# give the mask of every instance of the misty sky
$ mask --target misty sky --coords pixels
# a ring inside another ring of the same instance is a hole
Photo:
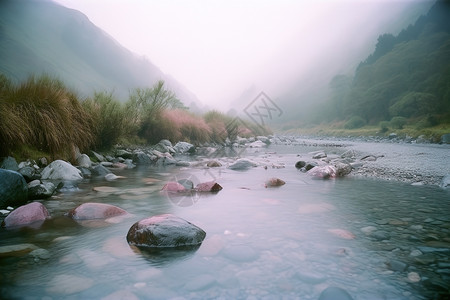
[[[397,22],[397,15],[410,1],[404,0],[400,2],[368,0],[327,1],[323,0],[278,0],[170,0],[55,0],[60,4],[81,11],[95,24],[111,35],[121,44],[137,54],[146,57],[166,73],[173,76],[199,97],[200,102],[224,109],[246,89],[251,85],[277,98],[287,87],[298,84],[299,78],[310,73],[318,74],[317,70],[323,70],[325,76],[337,72],[350,72],[360,60],[368,56],[367,44],[373,49],[381,27]]]

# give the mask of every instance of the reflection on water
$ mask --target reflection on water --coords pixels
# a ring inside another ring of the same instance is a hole
[[[144,299],[163,299],[179,297],[199,299],[262,299],[318,299],[320,292],[329,286],[341,287],[350,293],[354,299],[429,299],[448,294],[450,259],[450,196],[449,192],[433,186],[415,186],[399,183],[348,177],[336,180],[312,180],[294,168],[297,148],[286,148],[276,154],[255,153],[257,159],[284,164],[287,168],[255,168],[244,172],[225,169],[159,168],[140,167],[135,170],[124,170],[117,174],[127,177],[114,182],[96,181],[82,183],[77,192],[65,193],[43,202],[53,217],[37,229],[0,230],[0,245],[33,244],[35,249],[19,256],[0,257],[0,298],[40,298],[47,296],[54,298],[98,299],[111,295],[122,295]],[[163,213],[172,213],[206,230],[207,236],[200,248],[171,252],[152,253],[131,247],[126,243],[126,235],[131,225],[140,219]],[[116,221],[80,223],[64,217],[64,213],[85,201],[113,204],[127,210],[131,217]],[[224,189],[213,195],[183,195],[183,205],[179,205],[171,198],[159,191],[164,183],[178,176],[192,178],[198,182],[216,180]],[[272,176],[286,180],[286,185],[276,188],[265,188],[264,182]]]

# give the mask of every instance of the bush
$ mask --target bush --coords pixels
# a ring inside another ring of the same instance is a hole
[[[107,149],[118,143],[121,138],[127,133],[127,124],[128,124],[124,109],[121,103],[114,99],[112,93],[107,93],[104,92],[100,93],[95,93],[93,98],[85,100],[82,104],[85,110],[89,112],[93,120],[93,128],[91,129],[95,136],[94,148],[98,149]]]
[[[90,130],[92,126],[92,120],[89,114],[83,109],[74,92],[67,89],[61,81],[44,75],[37,77],[31,76],[27,81],[16,86],[3,79],[0,90],[0,139],[3,155],[10,153],[18,148],[25,146],[32,147],[39,151],[48,152],[53,158],[57,156],[68,159],[74,159],[75,147],[86,149],[92,144],[94,136]]]
[[[358,116],[353,116],[345,123],[344,127],[347,129],[355,129],[360,128],[366,125],[366,122],[362,117]]]
[[[390,122],[391,126],[395,129],[403,129],[403,128],[406,124],[407,123],[407,119],[403,117],[393,117]]]
[[[380,128],[382,133],[386,133],[389,129],[390,125],[390,122],[388,121],[381,121],[379,124]]]

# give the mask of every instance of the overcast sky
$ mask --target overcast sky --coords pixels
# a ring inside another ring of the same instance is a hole
[[[408,0],[402,0],[403,5],[392,5],[393,1],[359,0],[336,1],[324,0],[176,0],[56,0],[59,4],[82,11],[92,22],[115,38],[118,42],[135,53],[146,57],[166,73],[173,76],[199,97],[201,102],[222,108],[239,96],[240,93],[253,84],[271,94],[277,94],[287,85],[292,84],[301,73],[318,67],[318,62],[327,63],[331,59],[338,61],[340,55],[347,54],[366,43],[378,35],[374,30],[380,24],[394,22],[395,14],[399,12]]]

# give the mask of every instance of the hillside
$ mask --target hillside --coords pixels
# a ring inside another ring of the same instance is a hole
[[[159,78],[165,80],[168,87],[187,105],[197,101],[194,95],[173,78],[163,73],[160,69],[145,58],[137,56],[121,45],[105,32],[93,24],[85,15],[78,11],[66,8],[48,0],[1,0],[0,5],[0,73],[17,82],[23,81],[31,74],[37,74],[46,73],[53,76],[57,76],[83,96],[89,96],[95,91],[114,91],[114,95],[122,101],[126,101],[130,89],[138,87],[148,87],[154,84]]]
[[[345,75],[337,75],[330,83],[331,94],[327,111],[319,120],[335,120],[347,120],[354,116],[363,119],[362,124],[376,124],[381,121],[389,121],[393,118],[403,118],[409,123],[414,123],[423,127],[427,127],[450,122],[450,21],[450,1],[437,1],[427,14],[419,18],[415,24],[408,27],[395,36],[391,34],[384,34],[380,36],[374,52],[364,61],[358,67],[353,78]]]

